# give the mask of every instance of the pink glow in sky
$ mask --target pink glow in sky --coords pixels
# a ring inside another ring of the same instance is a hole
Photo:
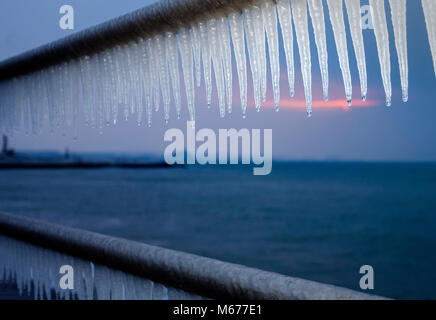
[[[341,109],[348,110],[354,107],[372,107],[380,105],[380,101],[374,100],[369,100],[365,101],[359,100],[353,100],[351,108],[347,105],[347,101],[344,99],[338,99],[334,100],[325,101],[321,100],[316,100],[312,102],[312,108],[335,109],[339,108]],[[280,104],[280,109],[286,110],[287,109],[302,108],[306,108],[306,101],[297,99],[281,99]],[[274,108],[274,101],[268,100],[261,105],[264,107]]]

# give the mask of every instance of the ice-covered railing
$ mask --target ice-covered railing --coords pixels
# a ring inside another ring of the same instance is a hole
[[[125,297],[146,299],[152,297],[163,299],[175,299],[181,296],[187,298],[196,299],[200,297],[267,300],[272,299],[348,299],[382,299],[381,297],[365,294],[348,289],[264,271],[182,252],[148,245],[141,243],[49,223],[24,217],[0,213],[0,234],[9,237],[49,249],[36,248],[8,238],[0,237],[0,273],[0,280],[16,282],[20,293],[36,285],[37,291],[33,293],[37,297],[48,297],[48,291],[58,293],[65,297],[56,287],[59,283],[57,272],[61,265],[69,265],[73,267],[77,290],[72,293],[74,297],[107,299],[115,296],[119,298]]]
[[[243,118],[247,108],[248,64],[251,68],[255,107],[259,111],[268,91],[267,69],[271,69],[271,87],[277,112],[280,102],[279,26],[281,31],[287,67],[290,95],[294,96],[294,28],[298,47],[308,115],[312,114],[312,73],[310,43],[312,37],[316,42],[322,81],[324,98],[328,100],[328,55],[326,43],[326,10],[333,31],[348,104],[352,104],[352,87],[346,34],[349,27],[358,67],[362,100],[367,97],[367,76],[359,0],[344,0],[320,0],[176,0],[164,1],[0,63],[0,131],[10,132],[24,125],[36,134],[47,120],[51,128],[73,126],[76,136],[79,106],[83,107],[85,122],[103,131],[104,124],[117,123],[121,113],[124,119],[134,115],[139,125],[145,122],[151,126],[153,110],[157,111],[163,107],[164,119],[168,122],[173,104],[178,118],[183,104],[187,106],[190,120],[195,121],[195,88],[204,84],[208,105],[212,106],[212,91],[215,86],[218,97],[217,105],[221,118],[233,110],[233,84],[232,55],[235,59]],[[384,0],[369,0],[387,106],[391,104],[391,55],[389,51],[388,16]],[[406,0],[389,0],[400,74],[403,100],[408,101],[408,74],[406,16]],[[422,0],[432,55],[436,67],[436,0]],[[186,100],[181,93],[180,69],[183,75]],[[309,15],[314,31],[314,36],[309,34]],[[350,26],[345,26],[345,12]]]
[[[199,296],[158,283],[98,264],[65,254],[0,235],[0,284],[8,284],[16,287],[18,296],[27,296],[36,300],[74,299],[83,300],[192,300],[202,299]],[[60,287],[61,274],[59,269],[63,266],[72,266],[74,274],[73,280],[74,288],[70,290],[65,290]]]

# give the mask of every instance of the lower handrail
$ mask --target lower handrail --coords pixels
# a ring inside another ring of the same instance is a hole
[[[282,275],[195,255],[162,248],[124,239],[104,235],[19,216],[4,213],[0,213],[0,234],[82,258],[177,288],[210,298],[224,299],[289,300],[319,300],[334,300],[341,299],[350,300],[363,299],[368,300],[385,298],[366,294],[340,287]]]

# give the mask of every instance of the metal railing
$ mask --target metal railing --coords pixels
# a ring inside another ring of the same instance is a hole
[[[8,214],[0,213],[0,234],[1,234],[97,263],[179,289],[209,298],[244,299],[259,299],[263,300],[274,299],[289,300],[300,299],[326,299],[330,300],[343,299],[382,299],[381,297],[370,295],[339,287],[273,273],[190,254],[148,245],[141,243],[71,228],[23,217]]]
[[[226,13],[248,7],[252,4],[259,3],[260,0],[164,0],[90,28],[11,58],[0,63],[0,81],[37,71],[55,65],[85,56],[95,54],[116,46],[128,43],[141,37],[152,36],[167,31],[175,31],[183,27],[189,27],[192,23],[220,13]]]

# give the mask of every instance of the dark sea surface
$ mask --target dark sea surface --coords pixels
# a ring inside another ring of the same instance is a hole
[[[372,265],[375,272],[375,290],[370,293],[396,298],[436,298],[436,164],[342,163],[274,163],[271,176],[252,176],[252,166],[238,167],[218,166],[163,169],[41,170],[21,170],[0,171],[0,210],[121,237],[281,273],[359,290],[360,270],[361,265]]]

